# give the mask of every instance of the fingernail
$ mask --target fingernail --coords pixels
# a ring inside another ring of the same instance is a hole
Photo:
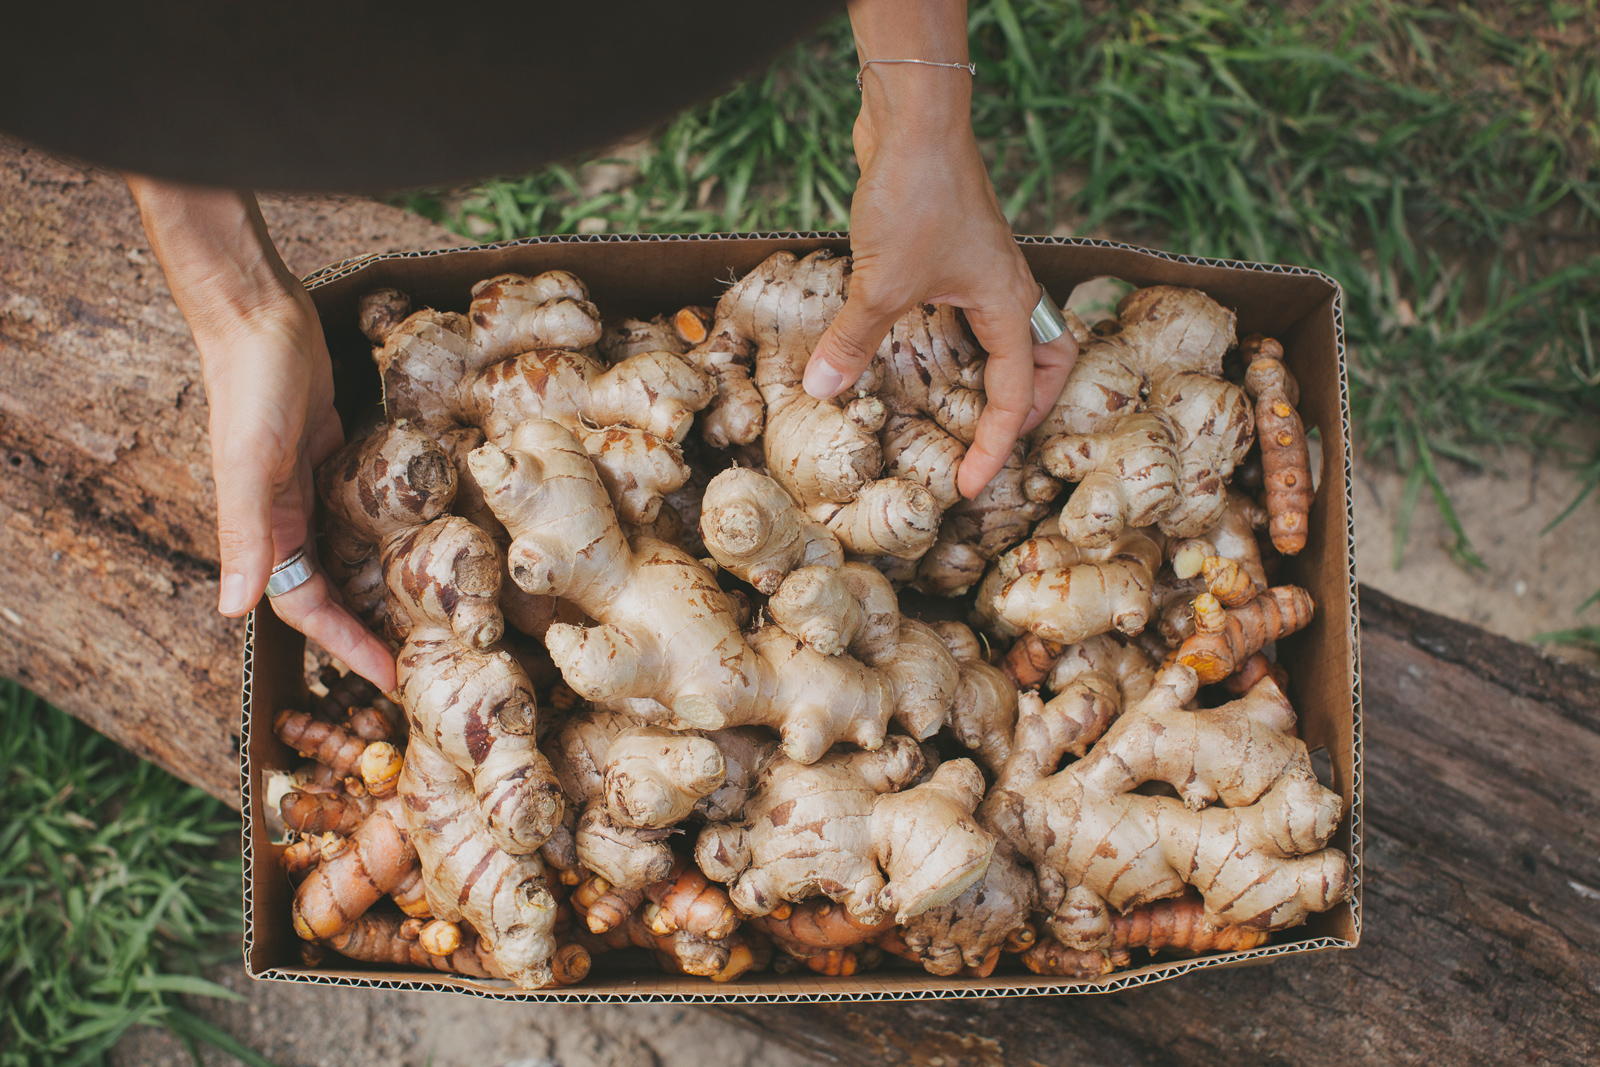
[[[225,615],[232,615],[247,608],[246,599],[247,593],[245,576],[237,573],[229,573],[222,576],[219,603],[219,611]]]
[[[819,399],[828,399],[838,394],[845,385],[844,375],[823,359],[812,359],[808,365],[803,380],[804,389],[811,397]]]

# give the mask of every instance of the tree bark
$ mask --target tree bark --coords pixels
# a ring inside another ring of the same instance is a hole
[[[62,160],[0,137],[0,611],[0,675],[13,677],[136,752],[236,806],[242,625],[216,614],[218,559],[205,399],[196,352],[149,247],[131,197],[118,176]],[[366,252],[449,246],[462,241],[423,219],[357,197],[262,197],[263,212],[289,267],[298,273]]]
[[[1004,1000],[725,1007],[719,1010],[757,1030],[844,1067],[973,1067],[1270,1064],[1279,1067],[1530,1064],[1591,1065],[1600,1061],[1600,676],[1542,657],[1534,649],[1362,589],[1361,598],[1365,755],[1365,927],[1359,948],[1286,959],[1253,968],[1195,973],[1167,982],[1112,994]]]

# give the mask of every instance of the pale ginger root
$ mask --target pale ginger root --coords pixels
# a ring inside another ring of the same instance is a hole
[[[1049,745],[1081,758],[1124,709],[1144,697],[1155,681],[1155,665],[1138,646],[1105,633],[1064,648],[1051,670],[1045,685],[1053,695],[1040,711],[1044,720],[1053,724]],[[1030,746],[1044,743],[1042,739],[1027,739]]]
[[[800,260],[788,252],[772,255],[728,290],[719,302],[711,338],[693,353],[721,352],[741,391],[748,385],[741,369],[753,360],[759,399],[765,406],[766,468],[809,516],[825,523],[851,553],[918,558],[936,538],[942,509],[958,500],[953,478],[982,408],[982,359],[963,331],[954,308],[919,305],[894,325],[872,370],[857,384],[855,395],[820,401],[805,394],[801,380],[812,349],[845,302],[850,261],[821,250]],[[707,439],[717,446],[753,441],[761,426],[748,418],[741,433],[731,433],[719,416],[728,382],[719,374],[719,398],[706,421]]]
[[[962,498],[944,510],[936,542],[918,562],[912,584],[921,591],[940,596],[960,596],[981,580],[988,564],[1026,537],[1031,526],[1049,512],[1049,501],[1059,490],[1059,482],[1041,491],[1027,486],[1023,446],[1019,443],[1000,472],[970,500]]]
[[[674,858],[663,833],[693,811],[697,802],[723,785],[727,769],[716,741],[694,733],[678,733],[646,725],[620,713],[598,710],[569,716],[542,746],[569,801],[580,808],[574,838],[576,863],[623,889],[634,890],[666,877]]]
[[[585,698],[603,704],[648,697],[671,714],[667,725],[712,730],[762,722],[778,730],[791,757],[808,762],[819,758],[834,742],[849,741],[870,748],[881,744],[894,703],[890,679],[847,656],[821,656],[775,625],[743,635],[732,604],[704,565],[671,546],[643,538],[626,543],[593,465],[573,436],[555,423],[534,419],[518,429],[505,449],[487,445],[472,456],[473,472],[495,512],[515,537],[507,555],[513,579],[528,593],[560,596],[600,624],[586,628],[560,624],[549,627],[545,643],[568,685]]]
[[[1037,901],[1036,877],[1009,845],[1000,843],[982,877],[951,902],[909,919],[896,932],[898,944],[880,938],[877,942],[887,950],[919,963],[930,973],[943,976],[961,975],[987,977],[997,964],[1002,949],[1019,952],[1031,944],[1036,934],[1029,920]]]
[[[384,566],[396,611],[409,619],[409,631],[396,663],[398,693],[411,726],[410,752],[426,746],[464,773],[495,844],[511,853],[532,852],[550,837],[562,820],[562,796],[554,774],[535,744],[537,709],[531,680],[508,652],[494,649],[505,629],[498,604],[502,565],[498,549],[486,533],[465,519],[449,516],[392,539],[385,547]]]
[[[1268,519],[1267,511],[1245,494],[1229,489],[1223,511],[1214,525],[1196,537],[1168,540],[1165,553],[1178,580],[1203,575],[1205,560],[1214,557],[1233,562],[1244,577],[1260,588],[1266,588],[1267,582],[1260,547],[1254,532],[1266,527]]]
[[[1125,528],[1149,526],[1171,510],[1177,494],[1178,463],[1175,428],[1163,412],[1142,410],[1120,421],[1115,433],[1058,435],[1045,443],[1042,456],[1045,466],[1060,479],[1079,483],[1060,514],[1061,533],[1081,547],[1099,547],[1109,543]]]
[[[984,873],[995,843],[970,817],[983,790],[982,774],[968,759],[946,762],[923,784],[903,789],[921,775],[925,762],[914,740],[895,734],[876,752],[836,750],[809,766],[781,757],[766,764],[740,821],[707,825],[695,846],[698,865],[712,879],[729,884],[732,901],[746,915],[768,915],[784,901],[797,902],[819,893],[844,905],[858,919],[871,923],[892,912],[899,922],[951,901]]]
[[[477,284],[468,316],[422,310],[381,336],[374,356],[384,377],[386,409],[391,418],[409,418],[437,437],[465,427],[478,427],[491,442],[503,438],[526,418],[549,418],[563,423],[583,440],[627,522],[653,523],[663,495],[683,485],[689,474],[677,446],[687,434],[695,413],[711,399],[712,387],[708,378],[671,351],[642,352],[608,368],[579,350],[600,338],[600,327],[580,281],[559,270],[532,278],[504,274]]]
[[[1261,449],[1266,505],[1270,518],[1270,535],[1275,548],[1283,555],[1296,555],[1305,547],[1314,492],[1306,430],[1296,408],[1299,398],[1298,384],[1283,362],[1283,347],[1277,340],[1254,335],[1241,342],[1241,351],[1250,361],[1246,374],[1246,388],[1256,403],[1255,413]]]
[[[991,773],[997,772],[1009,758],[1017,711],[1018,690],[1005,673],[985,661],[979,640],[970,628],[958,622],[947,621],[933,624],[933,629],[944,641],[956,660],[960,672],[948,719],[951,732],[959,743],[972,752],[975,762]]]
[[[347,929],[379,899],[404,884],[414,873],[419,860],[404,824],[403,803],[396,793],[396,777],[402,758],[395,747],[382,741],[368,746],[359,762],[367,792],[373,801],[372,809],[347,838],[328,833],[321,838],[321,858],[297,889],[292,912],[293,927],[303,940],[326,940]]]
[[[473,792],[471,777],[429,745],[413,740],[401,777],[402,810],[426,878],[427,899],[433,916],[449,922],[468,922],[484,942],[487,952],[503,974],[521,988],[542,988],[555,982],[551,961],[557,947],[554,936],[557,905],[544,878],[544,868],[537,854],[513,854],[498,846]]]
[[[894,696],[893,721],[918,741],[932,736],[944,724],[960,678],[960,669],[939,635],[923,623],[903,617],[893,588],[881,572],[868,564],[851,562],[838,567],[806,566],[788,575],[766,606],[776,624],[817,652],[831,656],[845,652],[889,678]]]
[[[316,487],[326,513],[322,531],[322,562],[353,613],[375,631],[384,632],[389,596],[380,560],[383,547],[392,537],[445,515],[457,495],[457,471],[448,453],[424,430],[404,419],[381,426],[367,437],[348,444],[317,468]]]
[[[1196,599],[1195,632],[1178,648],[1176,660],[1195,670],[1203,685],[1219,682],[1242,667],[1251,655],[1259,651],[1267,644],[1304,628],[1313,619],[1314,603],[1309,592],[1297,586],[1281,586],[1267,589],[1242,606],[1224,611],[1219,603],[1215,609],[1201,603],[1206,597]],[[1206,607],[1205,618],[1201,617],[1202,607]]]
[[[1154,577],[1161,564],[1161,546],[1143,531],[1127,530],[1104,548],[1076,550],[1064,537],[1055,542],[1038,536],[997,560],[980,588],[975,610],[988,629],[1004,638],[1030,632],[1046,641],[1065,645],[1114,629],[1128,635],[1139,634],[1151,616]]]
[[[1185,710],[1200,683],[1192,670],[1179,664],[1162,672],[1147,695],[1124,713],[1086,757],[1051,775],[1061,749],[1041,746],[1031,750],[1032,772],[1016,766],[985,800],[982,817],[1034,864],[1053,935],[1071,949],[1104,949],[1111,943],[1112,913],[1179,894],[1190,884],[1202,895],[1210,923],[1273,930],[1301,923],[1310,912],[1327,910],[1347,896],[1352,882],[1348,857],[1326,846],[1338,824],[1343,806],[1340,797],[1317,783],[1305,745],[1294,736],[1294,711],[1269,679],[1240,700],[1208,711]],[[1146,782],[1165,782],[1184,799],[1142,795],[1133,791]]]
[[[1222,355],[1233,345],[1235,316],[1198,290],[1158,285],[1128,294],[1119,305],[1117,330],[1081,339],[1079,358],[1054,409],[1031,435],[1039,445],[1034,463],[1067,480],[1084,479],[1063,513],[1063,532],[1084,546],[1104,545],[1127,527],[1156,522],[1166,536],[1193,537],[1214,523],[1223,508],[1225,482],[1250,445],[1253,432],[1251,410],[1242,389],[1222,379]]]
[[[813,565],[837,567],[843,563],[843,553],[838,540],[826,526],[805,516],[776,481],[749,468],[733,467],[718,473],[705,488],[699,526],[707,550],[718,565],[768,595],[776,592],[784,577],[795,569]]]

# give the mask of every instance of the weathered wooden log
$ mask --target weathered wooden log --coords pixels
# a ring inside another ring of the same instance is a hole
[[[1592,1064],[1600,1062],[1600,676],[1543,658],[1534,649],[1363,590],[1361,600],[1366,777],[1365,927],[1359,948],[1281,960],[1255,968],[1200,973],[1115,994],[1009,1000],[730,1006],[723,1014],[844,1067],[940,1064],[944,1067],[1267,1064],[1312,1067],[1411,1064]]]
[[[15,678],[138,753],[236,806],[241,626],[216,614],[218,563],[206,406],[197,355],[152,254],[130,195],[117,175],[79,167],[0,137],[0,674]],[[263,212],[291,269],[301,273],[364,252],[451,245],[460,239],[418,217],[359,198],[263,198]]]

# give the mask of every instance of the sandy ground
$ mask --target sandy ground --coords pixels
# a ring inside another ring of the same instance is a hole
[[[1458,515],[1486,568],[1468,570],[1453,560],[1448,550],[1453,538],[1426,490],[1418,505],[1398,570],[1394,566],[1394,523],[1405,480],[1394,473],[1358,465],[1354,488],[1357,535],[1357,571],[1361,581],[1400,599],[1524,642],[1540,634],[1600,623],[1600,602],[1578,614],[1578,607],[1600,587],[1600,492],[1595,493],[1549,534],[1540,533],[1573,499],[1580,486],[1570,471],[1515,451],[1495,460],[1499,473],[1481,473],[1462,468],[1442,470]],[[1546,644],[1548,653],[1598,666],[1600,656],[1570,647]]]
[[[518,1005],[481,1001],[453,994],[334,988],[250,981],[240,964],[213,971],[213,979],[247,994],[247,1003],[190,1002],[209,1020],[276,1063],[296,1067],[802,1067],[817,1062],[711,1015],[703,1008],[663,1005]],[[122,1040],[110,1056],[113,1067],[187,1067],[193,1062],[180,1042],[163,1031],[140,1027]],[[204,1054],[205,1067],[241,1067],[238,1059],[212,1050]]]

